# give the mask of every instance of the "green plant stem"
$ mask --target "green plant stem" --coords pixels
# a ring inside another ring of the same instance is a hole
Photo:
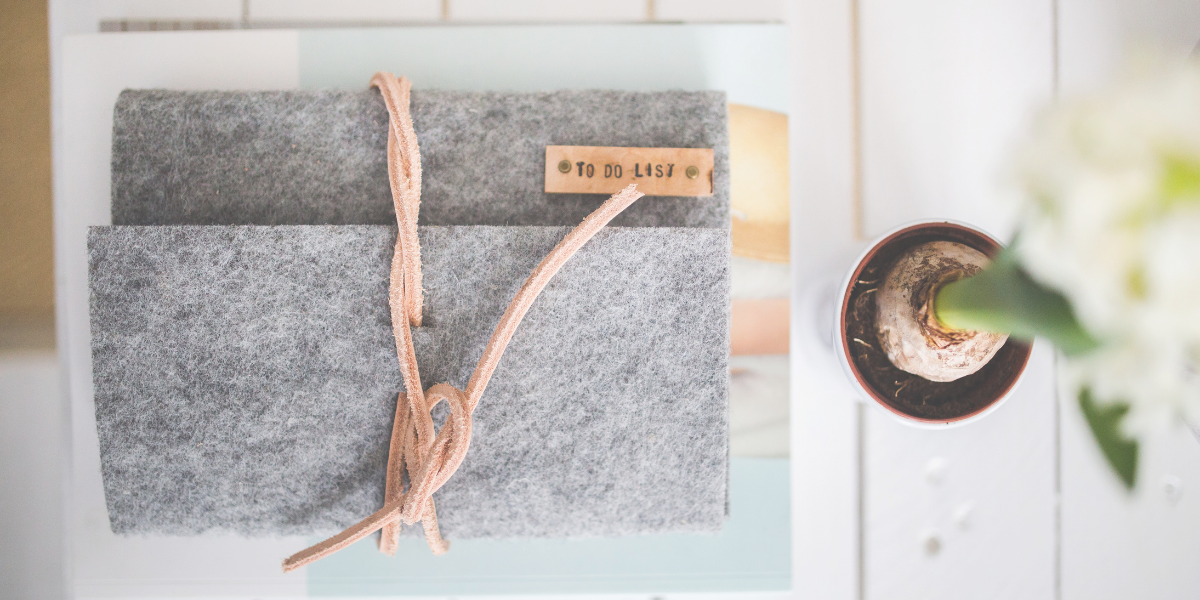
[[[1004,333],[1020,339],[1031,340],[1038,335],[1047,338],[1067,355],[1081,354],[1098,347],[1098,342],[1086,332],[1076,319],[1068,302],[1061,294],[1036,282],[1021,268],[1011,250],[1006,248],[981,273],[945,285],[938,291],[934,301],[934,308],[937,318],[947,326],[958,329]]]
[[[934,301],[934,313],[943,324],[958,329],[1006,333],[1016,338],[1030,340],[1040,336],[1048,339],[1067,356],[1083,354],[1100,345],[1078,322],[1067,299],[1059,293],[1038,283],[1021,268],[1011,249],[1005,249],[982,271],[974,276],[947,284],[937,291]],[[1137,471],[1138,443],[1122,435],[1120,424],[1129,409],[1128,404],[1120,403],[1101,405],[1094,401],[1088,389],[1082,389],[1078,398],[1079,406],[1106,460],[1127,490],[1134,488]]]

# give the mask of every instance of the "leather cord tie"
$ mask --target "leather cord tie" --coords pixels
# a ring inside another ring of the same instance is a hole
[[[423,306],[417,221],[420,200],[421,170],[418,145],[409,110],[411,85],[409,79],[378,71],[369,84],[380,89],[389,113],[388,170],[399,230],[390,271],[389,304],[401,375],[407,393],[399,393],[388,459],[384,507],[340,533],[284,560],[282,567],[286,573],[334,553],[381,529],[380,551],[394,556],[401,526],[421,521],[429,545],[434,554],[446,553],[450,544],[440,536],[432,495],[455,473],[468,451],[472,428],[471,416],[504,351],[528,309],[545,286],[572,255],[609,222],[642,195],[633,184],[611,197],[573,230],[538,264],[505,310],[464,391],[442,382],[422,391],[410,327],[420,326]],[[444,400],[451,410],[443,427],[435,433],[430,410]],[[407,491],[403,490],[403,472],[410,482]]]

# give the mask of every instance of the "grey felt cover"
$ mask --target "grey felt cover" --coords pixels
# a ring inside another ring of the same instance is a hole
[[[388,117],[378,91],[191,92],[158,90],[125,90],[115,106],[112,157],[112,221],[114,225],[301,224],[393,224],[394,217],[385,161]],[[562,91],[551,93],[496,93],[414,90],[410,107],[420,147],[423,170],[421,225],[576,225],[607,196],[543,193],[545,145],[696,147],[714,149],[714,195],[710,197],[650,197],[636,203],[612,223],[617,226],[729,227],[729,169],[725,95],[721,92],[664,92]]]
[[[104,485],[112,528],[119,533],[188,534],[217,529],[253,535],[322,533],[340,529],[381,507],[385,462],[399,377],[386,299],[394,226],[93,227],[89,232],[93,376]],[[537,300],[512,341],[478,407],[470,450],[459,471],[435,497],[444,533],[449,537],[580,536],[718,529],[725,514],[727,453],[728,233],[723,229],[607,228],[570,260]],[[414,332],[424,385],[445,381],[462,388],[504,308],[530,271],[568,231],[559,227],[421,227],[427,325]]]

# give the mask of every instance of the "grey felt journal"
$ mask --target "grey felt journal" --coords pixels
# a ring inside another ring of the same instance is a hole
[[[373,92],[124,92],[115,112],[112,226],[89,231],[93,375],[104,484],[111,525],[117,533],[193,534],[213,530],[255,535],[330,533],[343,528],[382,507],[387,455],[398,391],[403,391],[387,303],[388,272],[396,233],[384,161],[387,117]],[[424,386],[445,382],[463,388],[505,307],[540,259],[604,197],[543,195],[541,156],[492,156],[527,144],[520,131],[544,143],[713,146],[718,164],[712,198],[643,198],[572,257],[530,308],[476,409],[471,447],[460,469],[434,496],[443,533],[453,538],[598,536],[719,529],[727,513],[729,266],[727,147],[723,94],[570,92],[554,94],[413,93],[413,109],[424,169],[420,239],[425,291],[424,324],[413,331]],[[634,129],[605,132],[585,118],[574,132],[565,116],[576,110],[626,111],[631,105],[650,115]],[[278,152],[292,143],[322,146],[295,162]]]

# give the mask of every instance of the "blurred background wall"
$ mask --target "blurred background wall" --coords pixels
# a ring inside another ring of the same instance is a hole
[[[53,263],[52,240],[49,54],[47,4],[36,0],[0,0],[0,97],[0,348],[16,346],[49,348],[53,345]]]

